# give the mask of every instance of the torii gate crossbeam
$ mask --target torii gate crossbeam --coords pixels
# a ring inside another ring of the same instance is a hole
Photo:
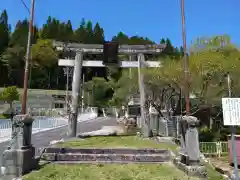
[[[105,66],[101,60],[83,60],[83,62],[82,66],[85,67],[105,67]],[[121,61],[120,63],[120,67],[125,68],[138,68],[139,66],[139,65],[138,61]],[[61,66],[67,66],[74,67],[75,61],[76,60],[68,59],[59,59],[58,61],[58,65]],[[157,61],[145,61],[146,66],[149,67],[159,67],[161,66],[161,62]]]

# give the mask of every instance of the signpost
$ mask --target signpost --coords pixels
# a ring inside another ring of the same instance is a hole
[[[228,86],[229,98],[222,98],[223,117],[225,127],[226,126],[231,126],[231,137],[232,153],[234,164],[234,168],[235,180],[239,180],[238,168],[237,155],[236,151],[235,132],[235,126],[239,126],[240,124],[240,98],[231,98],[231,81],[230,74],[228,74],[227,77],[228,82]]]

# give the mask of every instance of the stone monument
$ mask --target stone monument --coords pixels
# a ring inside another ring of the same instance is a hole
[[[180,138],[181,148],[179,153],[181,157],[177,157],[174,161],[175,165],[177,165],[180,169],[184,170],[187,174],[193,176],[197,176],[205,178],[207,174],[206,173],[206,169],[205,167],[201,165],[200,160],[199,137],[197,127],[199,123],[199,121],[196,117],[192,116],[183,116],[179,123],[180,123],[181,129],[181,140]]]
[[[34,120],[31,116],[32,115],[26,114],[28,115],[17,115],[13,117],[12,126],[12,140],[11,144],[8,148],[8,149],[4,151],[2,159],[1,173],[3,177],[7,180],[8,179],[18,178],[34,169],[36,169],[38,164],[37,160],[35,158],[35,149],[32,145],[31,143],[32,129],[32,124]]]

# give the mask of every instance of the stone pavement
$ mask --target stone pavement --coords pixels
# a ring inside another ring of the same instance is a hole
[[[36,148],[36,156],[40,155],[39,151],[37,150],[40,148],[48,146],[51,141],[55,140],[59,140],[63,138],[67,138],[67,131],[68,127],[67,126],[63,126],[65,127],[62,127],[47,131],[43,132],[40,132],[36,134],[33,134],[32,141],[33,146]],[[92,120],[80,122],[78,122],[78,126],[77,131],[78,133],[83,132],[93,131],[96,130],[101,129],[102,126],[111,125],[116,125],[117,123],[115,118],[98,117],[98,118]],[[10,141],[5,142],[1,143],[0,144],[0,163],[1,165],[2,155],[4,151],[7,147],[9,145]]]

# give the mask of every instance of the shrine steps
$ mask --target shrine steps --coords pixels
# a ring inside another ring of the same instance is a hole
[[[91,148],[86,149],[54,148],[47,148],[43,154],[42,158],[47,161],[63,164],[85,164],[87,163],[92,164],[115,163],[119,164],[134,163],[154,163],[152,164],[169,162],[171,160],[171,156],[169,151],[164,149],[127,149],[129,148],[109,149],[106,148],[102,149],[97,148],[89,149]]]

